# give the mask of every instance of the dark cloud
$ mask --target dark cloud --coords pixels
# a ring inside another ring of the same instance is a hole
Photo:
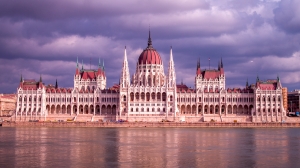
[[[208,0],[204,1],[194,0],[187,3],[183,1],[170,1],[151,0],[143,1],[133,0],[123,1],[119,0],[107,1],[83,1],[75,0],[60,1],[56,0],[48,1],[37,1],[30,0],[21,2],[7,1],[0,1],[0,71],[6,73],[0,73],[0,92],[15,92],[19,82],[21,74],[26,78],[39,79],[41,74],[46,84],[54,84],[56,79],[61,87],[72,87],[77,57],[79,61],[79,65],[83,61],[85,68],[97,68],[99,58],[105,62],[108,87],[119,81],[125,45],[127,46],[130,73],[134,74],[138,57],[147,44],[149,25],[151,30],[153,45],[161,55],[166,73],[168,65],[170,46],[173,46],[173,52],[177,77],[177,82],[183,81],[193,88],[196,62],[200,57],[202,69],[217,68],[219,60],[223,59],[226,76],[226,87],[244,87],[248,77],[249,83],[254,83],[257,75],[262,79],[276,78],[278,74],[282,79],[283,85],[289,87],[289,90],[296,89],[300,79],[298,75],[300,71],[297,64],[299,57],[300,40],[299,13],[296,7],[300,5],[298,1],[275,1],[247,0],[243,1],[237,0]]]

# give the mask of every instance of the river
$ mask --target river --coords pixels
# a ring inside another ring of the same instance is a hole
[[[300,128],[40,128],[22,128],[16,127],[8,128],[0,127],[0,167],[91,167],[187,167],[296,167],[300,167]]]

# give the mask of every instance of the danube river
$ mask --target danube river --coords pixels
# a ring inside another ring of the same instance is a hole
[[[208,167],[300,167],[300,128],[14,128],[0,128],[0,167],[110,167]]]

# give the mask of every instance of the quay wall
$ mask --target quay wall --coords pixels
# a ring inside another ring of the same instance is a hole
[[[116,128],[121,127],[119,128],[138,127],[172,127],[176,128],[177,127],[200,127],[204,128],[211,127],[243,127],[247,128],[262,127],[300,127],[300,123],[265,123],[256,123],[250,122],[245,123],[240,123],[212,122],[200,122],[196,123],[176,122],[125,122],[121,123],[111,122],[3,122],[1,127],[97,127],[110,128],[114,127]]]

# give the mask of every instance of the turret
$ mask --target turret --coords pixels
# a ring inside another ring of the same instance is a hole
[[[171,46],[170,53],[170,58],[168,70],[168,87],[175,87],[176,85],[176,80],[175,69],[174,64],[172,51],[172,47]]]
[[[122,71],[120,79],[120,87],[128,87],[130,84],[130,77],[128,64],[127,57],[126,47],[125,45],[124,55],[124,59],[123,64]]]
[[[197,62],[196,75],[198,75],[196,76],[201,75],[200,61],[200,57],[199,60]]]

